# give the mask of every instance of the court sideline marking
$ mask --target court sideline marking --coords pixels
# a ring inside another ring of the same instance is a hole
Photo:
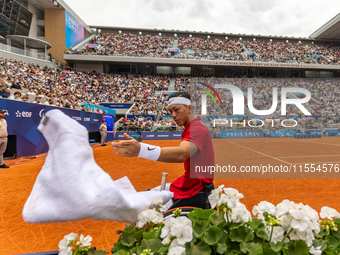
[[[292,156],[278,157],[276,158],[295,158],[310,157],[336,157],[340,156],[340,155],[313,155],[311,156]]]
[[[238,146],[249,150],[265,156],[271,158],[282,162],[290,165],[292,164],[288,162],[280,159],[276,157],[271,156],[255,150],[249,148],[235,143],[228,141],[227,142]]]

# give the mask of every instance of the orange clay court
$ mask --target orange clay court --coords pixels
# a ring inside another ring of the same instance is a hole
[[[0,222],[0,255],[18,254],[58,250],[58,243],[64,236],[72,232],[93,236],[92,246],[109,251],[113,246],[118,237],[115,231],[123,228],[127,224],[110,221],[97,221],[90,219],[72,222],[41,224],[29,224],[24,222],[21,214],[24,205],[30,193],[36,178],[44,162],[45,155],[40,155],[33,159],[20,159],[4,161],[12,168],[0,170]],[[213,139],[216,164],[232,165],[238,169],[242,166],[279,165],[288,166],[298,164],[340,164],[340,137],[327,137],[323,138],[305,139],[283,138]],[[237,188],[245,197],[241,200],[251,212],[253,206],[264,200],[276,204],[286,199],[307,204],[319,212],[322,206],[330,206],[340,211],[340,199],[338,195],[340,190],[339,173],[326,174],[317,178],[316,173],[308,175],[309,178],[299,178],[308,176],[302,173],[291,173],[264,175],[260,173],[247,173],[242,175],[243,178],[229,178],[229,173],[219,173],[215,175],[215,186],[224,184],[228,187]],[[168,172],[168,182],[171,182],[184,173],[183,164],[171,164],[148,161],[144,159],[119,157],[115,155],[110,146],[105,147],[93,146],[95,160],[102,169],[111,175],[114,180],[127,175],[138,192],[160,185],[162,172]],[[147,143],[162,146],[175,146],[179,144],[179,140],[164,140],[162,141],[147,141]],[[233,173],[233,177],[240,176]]]

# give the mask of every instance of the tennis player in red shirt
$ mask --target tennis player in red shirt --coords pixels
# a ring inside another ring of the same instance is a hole
[[[184,163],[185,174],[180,177],[170,184],[170,191],[174,193],[174,202],[180,199],[186,199],[194,197],[207,186],[213,182],[213,173],[205,170],[209,167],[215,166],[214,152],[211,138],[209,130],[201,123],[199,118],[195,118],[193,114],[193,107],[192,107],[189,94],[185,92],[177,92],[170,95],[168,109],[172,117],[178,126],[184,126],[185,128],[182,134],[182,140],[178,147],[161,147],[138,142],[134,139],[124,133],[125,141],[113,142],[112,146],[117,155],[129,157],[138,157],[156,161],[172,163]]]

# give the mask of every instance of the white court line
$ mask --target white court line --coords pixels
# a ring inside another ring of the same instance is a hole
[[[321,143],[316,142],[304,141],[299,141],[301,142],[314,143],[318,144],[331,145],[336,146],[340,146],[339,144],[335,144]]]
[[[300,158],[305,157],[335,157],[340,156],[340,155],[314,155],[310,156],[293,156],[279,157],[276,158],[298,158],[302,157]]]
[[[265,154],[255,150],[249,148],[235,143],[227,141],[227,142],[238,146],[249,150],[257,153],[268,157],[282,162],[288,164],[292,165],[291,164],[291,163],[285,161],[275,157]]]

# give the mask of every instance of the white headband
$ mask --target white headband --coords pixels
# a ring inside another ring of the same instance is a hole
[[[167,106],[170,106],[176,104],[191,105],[191,101],[187,98],[183,97],[174,97],[169,99],[169,105]]]

